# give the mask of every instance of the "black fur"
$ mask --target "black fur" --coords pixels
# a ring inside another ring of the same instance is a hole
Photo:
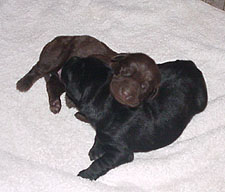
[[[144,152],[154,150],[168,145],[175,141],[181,134],[194,115],[204,110],[207,104],[207,92],[205,82],[202,74],[192,61],[179,61],[169,62],[158,65],[161,73],[161,83],[158,94],[156,98],[144,101],[140,106],[133,108],[118,103],[110,94],[109,85],[112,77],[112,73],[111,69],[95,58],[82,58],[74,57],[63,67],[62,74],[62,79],[65,85],[67,94],[75,104],[80,112],[85,115],[89,122],[96,129],[96,135],[94,144],[89,153],[90,159],[95,161],[86,169],[80,172],[79,176],[93,180],[95,180],[106,173],[111,169],[128,162],[133,161],[133,152]]]

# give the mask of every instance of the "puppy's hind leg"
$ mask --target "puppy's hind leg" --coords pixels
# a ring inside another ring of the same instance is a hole
[[[39,69],[39,67],[38,62],[37,64],[33,66],[31,70],[23,77],[17,82],[16,87],[19,91],[24,92],[28,91],[36,81],[42,77],[43,77],[43,75]]]
[[[76,107],[75,103],[71,100],[67,94],[66,93],[65,98],[66,104],[68,108],[76,108]],[[85,116],[85,115],[79,112],[78,112],[73,115],[79,120],[86,123],[90,123],[89,122]]]
[[[61,108],[61,102],[60,98],[61,94],[65,92],[65,90],[64,86],[60,80],[58,76],[58,74],[53,74],[49,75],[46,75],[45,78],[47,91],[49,99],[50,110],[55,114],[59,112]]]
[[[69,54],[70,46],[67,45],[70,41],[72,37],[57,37],[54,39],[45,46],[41,52],[39,59],[39,60],[32,68],[27,74],[18,81],[16,86],[19,91],[23,92],[28,91],[37,80],[55,71],[57,71],[61,68],[68,58]]]
[[[67,94],[66,93],[65,98],[66,105],[69,109],[72,108],[76,108],[76,107],[75,103],[71,100]]]
[[[86,123],[90,123],[89,122],[86,117],[86,116],[79,112],[77,112],[77,114],[76,112],[74,116],[79,120]]]

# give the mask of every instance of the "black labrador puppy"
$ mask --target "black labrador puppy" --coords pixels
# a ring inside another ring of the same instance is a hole
[[[205,81],[201,72],[192,61],[179,61],[169,62],[158,65],[161,75],[161,83],[158,94],[154,100],[150,99],[146,100],[136,108],[129,107],[118,102],[110,93],[110,84],[113,74],[111,68],[98,59],[89,57],[85,58],[74,57],[65,64],[62,70],[62,79],[68,96],[74,103],[79,111],[85,116],[96,131],[96,135],[94,144],[89,153],[90,159],[95,161],[88,167],[77,175],[91,180],[95,180],[117,166],[132,161],[134,157],[134,152],[146,152],[167,146],[176,140],[181,134],[194,115],[204,110],[207,104],[207,93]]]

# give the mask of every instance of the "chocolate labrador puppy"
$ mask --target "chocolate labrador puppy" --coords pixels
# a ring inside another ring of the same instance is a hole
[[[98,59],[89,57],[85,58],[74,57],[65,64],[62,70],[62,80],[65,86],[66,93],[75,104],[80,112],[84,114],[96,131],[95,142],[89,153],[90,159],[95,161],[88,167],[77,175],[91,180],[95,180],[117,166],[132,161],[134,157],[134,152],[146,152],[167,146],[176,140],[181,134],[194,115],[203,111],[207,104],[207,93],[205,81],[201,72],[192,61],[178,61],[170,62],[159,65],[159,69],[161,73],[161,84],[158,91],[159,93],[153,100],[149,98],[145,100],[137,107],[132,107],[122,104],[115,99],[110,92],[110,87],[114,80],[121,82],[125,81],[127,76],[116,79],[113,78],[113,70]],[[132,72],[124,72],[130,74],[135,73],[132,68]],[[139,78],[138,74],[135,78]]]
[[[23,92],[28,91],[35,82],[40,78],[45,77],[50,106],[50,110],[54,113],[58,113],[61,108],[60,96],[64,91],[64,87],[59,78],[57,72],[60,71],[63,66],[71,57],[76,56],[83,57],[92,56],[102,60],[110,66],[115,67],[117,71],[116,75],[113,75],[113,80],[110,88],[112,93],[118,101],[131,107],[134,107],[140,104],[145,98],[154,96],[157,92],[160,80],[160,74],[157,66],[153,60],[146,55],[140,53],[134,54],[118,54],[112,50],[102,42],[90,36],[60,36],[57,37],[46,45],[41,52],[39,60],[26,75],[17,82],[17,89]],[[134,78],[136,72],[140,75],[139,79]]]

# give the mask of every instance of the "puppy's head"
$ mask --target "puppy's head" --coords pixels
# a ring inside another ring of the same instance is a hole
[[[64,84],[67,95],[70,97],[76,106],[79,106],[80,101],[81,102],[85,103],[87,100],[92,99],[95,95],[97,90],[103,86],[101,85],[107,84],[108,86],[110,82],[112,77],[112,69],[107,66],[100,60],[92,57],[82,58],[77,57],[73,57],[63,66],[62,70],[61,79]]]
[[[140,53],[136,53],[132,54],[122,54],[115,56],[112,60],[111,66],[114,72],[113,78],[110,85],[110,90],[115,99],[120,102],[120,103],[131,107],[135,107],[139,105],[143,100],[149,97],[154,98],[157,94],[160,83],[161,77],[159,70],[156,64],[153,59],[144,54]]]

